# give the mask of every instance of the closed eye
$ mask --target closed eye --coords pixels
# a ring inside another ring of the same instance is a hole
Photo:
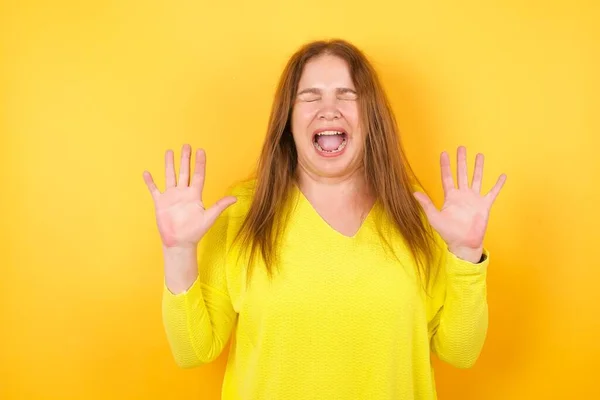
[[[338,91],[338,95],[340,99],[345,100],[356,100],[358,96],[357,95],[356,91],[346,88],[345,89],[341,89]]]
[[[300,91],[297,95],[297,100],[303,102],[314,102],[318,101],[322,99],[322,93],[320,89],[314,88],[308,88]],[[354,89],[346,88],[338,88],[336,91],[336,98],[340,100],[353,101],[357,99],[358,95]]]
[[[321,97],[313,96],[304,96],[306,97],[301,97],[299,100],[303,102],[313,102],[317,101],[321,99]]]

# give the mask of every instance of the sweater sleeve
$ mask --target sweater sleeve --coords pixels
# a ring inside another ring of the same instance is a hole
[[[444,245],[440,260],[437,277],[434,284],[429,306],[429,330],[432,352],[437,355],[439,359],[459,368],[469,368],[473,366],[478,358],[483,347],[487,333],[488,323],[488,312],[486,279],[489,260],[489,253],[487,249],[483,250],[484,258],[480,263],[474,263],[461,259],[450,253]]]
[[[227,209],[200,241],[198,250],[199,266],[199,274],[197,279],[187,291],[177,294],[171,293],[163,281],[162,311],[163,324],[171,351],[177,365],[183,368],[192,368],[212,361],[220,355],[228,341],[237,316],[231,301],[228,288],[225,261],[227,248]]]

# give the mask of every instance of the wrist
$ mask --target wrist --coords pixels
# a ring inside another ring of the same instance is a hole
[[[170,247],[163,244],[162,248],[163,250],[163,255],[166,257],[177,257],[195,255],[197,251],[197,246],[174,246]]]
[[[449,251],[457,257],[457,258],[476,264],[481,262],[483,257],[483,252],[482,248],[475,249],[471,248],[462,248],[458,247],[456,248],[449,248]]]
[[[170,291],[175,294],[183,292],[187,290],[194,283],[198,276],[198,270],[197,251],[196,247],[172,247],[163,249],[164,267],[165,282]]]

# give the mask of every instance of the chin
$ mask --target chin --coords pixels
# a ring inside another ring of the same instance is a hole
[[[359,161],[351,148],[346,148],[334,154],[322,154],[316,150],[311,156],[310,159],[314,169],[320,176],[327,177],[342,177],[347,175],[357,169],[356,165]]]

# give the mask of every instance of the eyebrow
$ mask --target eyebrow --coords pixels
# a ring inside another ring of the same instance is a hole
[[[321,94],[323,90],[316,88],[307,88],[302,90],[297,93],[297,96],[308,93],[315,94]],[[357,94],[357,93],[354,89],[342,87],[343,88],[337,88],[336,91],[337,94],[344,94],[346,93]]]

